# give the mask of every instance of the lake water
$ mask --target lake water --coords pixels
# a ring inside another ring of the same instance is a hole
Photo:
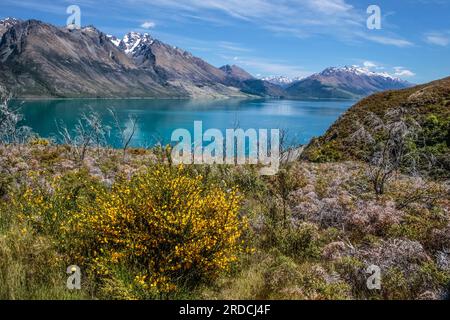
[[[321,135],[356,101],[306,101],[284,100],[155,100],[134,99],[130,100],[87,100],[78,99],[68,100],[25,101],[20,109],[24,116],[24,124],[30,127],[42,137],[58,139],[57,122],[63,121],[69,129],[73,129],[81,114],[93,110],[99,113],[106,124],[112,126],[113,119],[108,109],[113,108],[125,127],[130,125],[129,114],[136,115],[139,120],[138,129],[132,142],[134,147],[148,147],[160,142],[165,144],[170,143],[172,133],[175,129],[183,128],[193,132],[194,121],[203,121],[203,131],[213,128],[220,129],[225,135],[225,130],[238,128],[247,129],[283,129],[286,133],[288,142],[292,145],[304,144],[310,141],[312,137]],[[118,146],[119,140],[114,127],[108,139],[111,145]]]

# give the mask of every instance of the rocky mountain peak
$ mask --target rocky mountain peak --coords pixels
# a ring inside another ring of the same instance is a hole
[[[235,65],[226,65],[219,68],[224,72],[225,72],[227,76],[237,80],[242,81],[253,79],[255,78],[250,74],[241,68]]]
[[[15,18],[9,17],[1,20],[0,21],[0,37],[11,27],[16,25],[22,21]]]
[[[154,41],[154,39],[147,33],[130,32],[126,34],[122,40],[122,44],[124,47],[122,48],[125,52],[126,53],[130,55],[134,55],[137,51],[139,51],[145,46],[152,45]]]
[[[8,18],[2,19],[0,21],[0,26],[5,26],[9,27],[21,22],[21,20],[14,18],[10,17],[6,17]]]

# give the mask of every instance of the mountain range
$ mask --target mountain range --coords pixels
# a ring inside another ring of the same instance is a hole
[[[385,74],[374,73],[357,67],[331,68],[307,78],[291,80],[281,78],[273,78],[257,79],[240,67],[228,65],[218,68],[182,49],[166,44],[146,34],[131,32],[125,35],[123,39],[105,34],[91,25],[78,30],[71,30],[35,20],[20,21],[11,17],[0,21],[0,85],[20,97],[26,98],[41,97],[145,97],[168,98],[199,98],[204,97],[215,98],[234,97],[238,98],[261,97],[292,98],[330,98],[351,99],[365,96],[378,91],[408,87],[409,83]]]
[[[295,83],[304,79],[305,78],[299,77],[292,78],[285,76],[270,76],[268,77],[264,77],[260,79],[282,87],[285,88]]]
[[[298,98],[316,98],[339,99],[357,99],[378,92],[389,90],[401,89],[411,87],[411,83],[392,76],[386,73],[378,73],[370,71],[369,69],[355,66],[348,66],[341,68],[328,68],[321,72],[299,81],[293,83],[286,88],[287,96]]]

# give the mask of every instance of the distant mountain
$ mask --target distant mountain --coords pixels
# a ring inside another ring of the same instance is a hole
[[[270,77],[265,77],[260,80],[266,81],[273,84],[280,86],[284,88],[288,87],[290,85],[303,79],[302,77],[291,78],[284,76],[268,76]]]
[[[321,72],[313,75],[298,82],[294,83],[286,88],[288,97],[301,98],[349,99],[358,99],[377,92],[406,88],[413,86],[409,82],[393,77],[386,73],[376,73],[363,68],[352,66],[353,67],[333,68],[328,68]]]
[[[242,92],[246,93],[251,95],[264,97],[281,98],[285,98],[286,94],[285,90],[279,86],[263,80],[257,79],[252,79],[241,82],[239,86]]]

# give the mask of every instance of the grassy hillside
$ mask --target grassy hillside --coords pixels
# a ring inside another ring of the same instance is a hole
[[[380,134],[379,125],[387,123],[394,113],[397,113],[397,122],[407,123],[410,129],[414,126],[414,133],[407,142],[407,150],[422,154],[424,158],[433,159],[432,167],[428,171],[440,177],[449,177],[450,164],[450,77],[436,82],[397,91],[389,91],[373,95],[359,102],[340,118],[323,136],[313,140],[305,150],[304,158],[312,161],[319,162],[351,160],[358,160],[369,161],[373,151],[372,145],[383,142],[386,138],[386,134]],[[357,138],[358,133],[366,135],[366,140]],[[420,166],[424,169],[426,165],[425,160],[421,160]],[[369,141],[372,137],[375,141]]]
[[[21,117],[5,103],[0,105],[0,299],[337,299],[447,299],[450,292],[450,189],[447,183],[396,171],[383,185],[382,193],[374,189],[371,165],[360,161],[344,161],[329,163],[314,163],[307,161],[284,162],[276,176],[260,176],[257,166],[198,165],[172,166],[170,147],[146,149],[112,149],[102,142],[103,128],[95,114],[87,114],[78,124],[87,130],[75,131],[76,139],[67,139],[63,146],[37,137],[20,124]],[[70,291],[66,286],[68,266],[77,265],[82,270],[81,289]],[[380,268],[382,282],[379,289],[368,288],[367,284],[369,268],[374,265]],[[431,126],[435,131],[426,135],[441,141],[441,134],[449,132]],[[426,90],[408,94],[409,99],[425,99]],[[442,115],[436,111],[432,123],[440,123]],[[348,157],[361,156],[355,145],[353,155],[345,153]],[[345,152],[333,149],[342,159]]]
[[[128,150],[125,158],[120,150],[89,148],[83,161],[73,156],[72,146],[58,146],[41,139],[20,146],[0,145],[0,299],[7,299],[359,299],[441,299],[446,295],[450,277],[450,218],[447,186],[443,184],[406,176],[398,176],[389,186],[381,197],[375,195],[365,174],[367,167],[364,163],[347,162],[327,164],[301,162],[284,165],[278,175],[271,177],[259,177],[257,168],[249,166],[202,166],[172,167],[165,150]],[[82,290],[69,291],[66,287],[66,268],[74,264],[82,268]],[[380,266],[383,277],[382,290],[368,290],[366,270],[372,264]]]

